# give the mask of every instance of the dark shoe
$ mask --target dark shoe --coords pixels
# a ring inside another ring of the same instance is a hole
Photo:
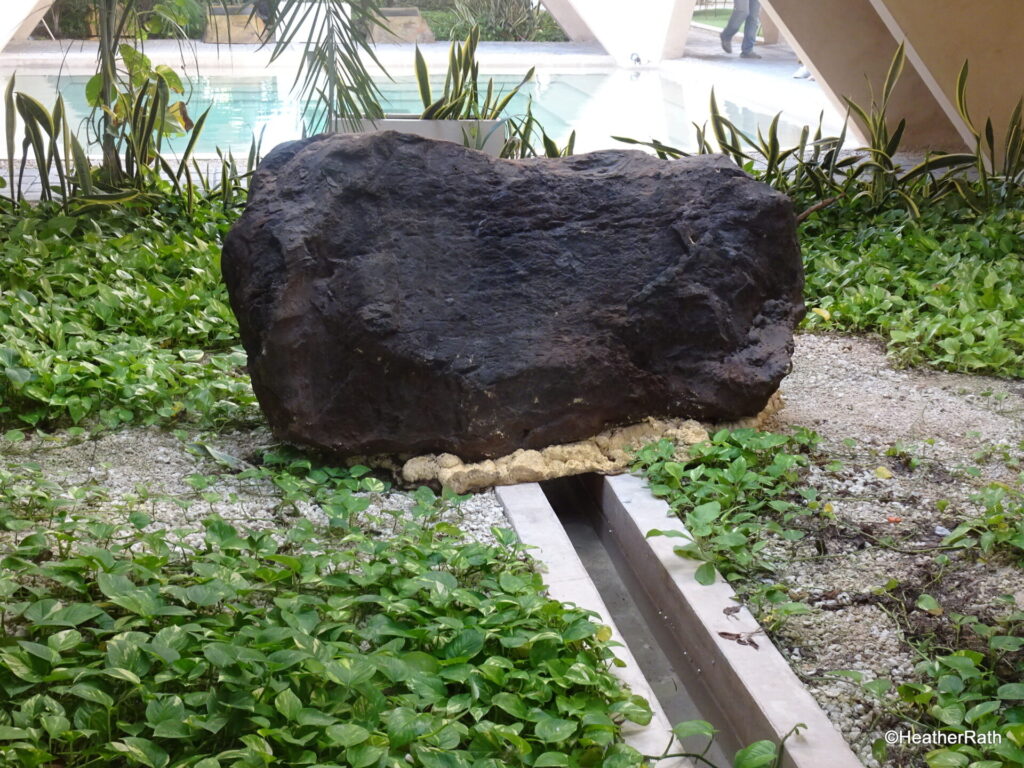
[[[749,59],[761,59],[762,57],[758,54],[752,51],[745,51],[740,54],[740,58]]]
[[[732,46],[731,39],[727,39],[724,34],[725,33],[720,33],[721,46],[726,53],[732,53]]]

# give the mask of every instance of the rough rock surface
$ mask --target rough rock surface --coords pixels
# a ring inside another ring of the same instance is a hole
[[[502,161],[451,143],[387,133],[320,136],[279,146],[265,159],[254,179],[249,205],[224,244],[223,270],[248,357],[254,388],[273,431],[281,438],[341,455],[452,453],[469,462],[583,439],[608,428],[656,416],[732,421],[759,413],[789,369],[793,328],[803,315],[802,268],[789,199],[748,178],[725,160],[706,156],[666,162],[637,151],[610,151],[550,160]]]

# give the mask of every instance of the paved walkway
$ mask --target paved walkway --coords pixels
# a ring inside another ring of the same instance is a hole
[[[248,74],[267,71],[292,71],[303,50],[301,45],[293,44],[274,64],[270,63],[271,47],[252,44],[217,45],[191,41],[183,45],[171,40],[152,40],[144,43],[144,50],[154,63],[203,72],[215,68],[219,74]],[[523,72],[524,63],[553,71],[613,68],[615,63],[598,44],[482,42],[478,48],[479,58],[489,72]],[[94,41],[35,40],[9,44],[0,54],[0,75],[15,71],[25,74],[54,74],[58,69],[67,74],[92,74],[95,70],[98,44]],[[409,74],[413,73],[414,46],[410,44],[380,44],[375,47],[376,58],[388,73]],[[419,45],[428,64],[440,67],[447,65],[449,42]]]

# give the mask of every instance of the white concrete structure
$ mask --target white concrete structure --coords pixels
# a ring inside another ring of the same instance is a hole
[[[51,5],[53,0],[4,0],[3,12],[0,16],[0,51],[12,40],[19,40],[27,38],[39,23]]]
[[[992,117],[997,145],[1001,145],[1008,119],[1023,91],[1024,51],[1018,43],[1024,31],[1024,4],[1017,0],[989,0],[981,13],[978,5],[954,0],[814,0],[771,0],[763,6],[822,85],[839,102],[844,95],[866,106],[880,89],[893,54],[900,43],[906,48],[907,62],[888,112],[893,125],[901,118],[908,119],[904,142],[908,147],[956,150],[975,144],[967,125],[956,109],[955,83],[961,66],[969,60],[968,101],[975,123],[982,128],[987,117]]]
[[[1008,118],[1021,94],[1020,72],[1024,71],[1024,49],[1018,43],[1024,33],[1024,0],[989,0],[984,13],[959,0],[762,0],[767,44],[779,31],[813,73],[838,110],[845,113],[844,96],[867,107],[880,89],[894,51],[901,42],[907,51],[907,64],[888,108],[892,124],[907,118],[904,148],[957,150],[974,144],[972,135],[955,106],[955,76],[965,60],[971,62],[968,99],[975,124],[983,127],[986,118],[992,116],[997,145],[1002,142]],[[682,57],[696,0],[544,0],[546,6],[574,42],[598,42],[618,66],[629,69],[658,68],[664,60]],[[43,16],[53,0],[2,0],[4,13],[0,18],[0,51],[10,42],[24,40]],[[653,98],[657,89],[647,81],[622,88],[628,96],[644,90]],[[297,42],[313,36],[304,28],[294,37]],[[316,4],[307,0],[304,9]]]
[[[1024,5],[1017,0],[990,0],[982,6],[961,3],[954,0],[871,0],[872,6],[893,38],[904,42],[909,63],[918,73],[938,106],[966,144],[973,149],[974,139],[966,123],[957,111],[955,85],[961,66],[968,60],[967,102],[977,128],[982,130],[987,116],[993,121],[997,145],[1001,147],[1010,115],[1024,92],[1024,54],[1020,45],[1021,36],[1024,32]]]
[[[597,39],[593,32],[577,11],[572,0],[546,0],[543,5],[554,17],[571,41],[576,42],[593,42]]]
[[[680,58],[684,49],[695,0],[632,0],[628,3],[621,0],[545,0],[544,4],[573,41],[598,41],[621,67],[657,67],[664,58]]]
[[[763,18],[766,23],[766,43],[782,34],[843,112],[845,96],[866,107],[878,94],[897,45],[904,44],[908,61],[888,109],[893,126],[902,118],[908,119],[904,142],[907,148],[956,150],[973,145],[973,137],[955,105],[955,78],[964,61],[970,61],[969,101],[978,125],[991,115],[999,144],[1009,116],[1021,95],[1020,71],[1024,71],[1024,51],[1018,43],[1024,30],[1024,3],[1019,0],[991,0],[980,13],[975,5],[956,0],[763,0]],[[656,67],[664,59],[682,57],[695,0],[545,0],[545,4],[573,41],[597,40],[622,67]]]

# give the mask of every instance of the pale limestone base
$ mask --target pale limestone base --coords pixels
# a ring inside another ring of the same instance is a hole
[[[539,450],[518,450],[511,454],[497,459],[467,464],[453,454],[428,455],[416,457],[406,461],[401,470],[401,477],[409,486],[435,482],[460,494],[489,487],[534,482],[584,473],[617,474],[627,471],[634,459],[633,450],[667,437],[681,446],[694,444],[708,440],[710,430],[725,428],[758,428],[783,406],[781,396],[777,391],[758,415],[727,424],[703,425],[693,420],[670,419],[664,420],[651,418],[636,424],[607,430],[589,439],[569,444],[555,445]]]

